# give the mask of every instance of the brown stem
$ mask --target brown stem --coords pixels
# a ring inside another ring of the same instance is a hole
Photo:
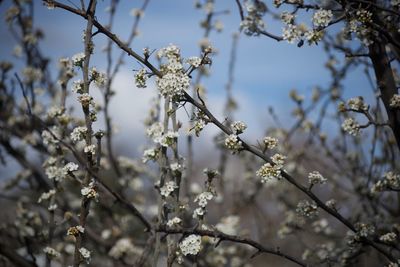
[[[390,101],[394,94],[398,94],[390,62],[385,48],[385,44],[377,41],[376,41],[371,45],[369,47],[369,52],[373,65],[377,82],[378,87],[380,91],[382,101],[386,110],[390,126],[392,130],[397,143],[397,147],[398,147],[400,151],[400,110],[390,107]]]

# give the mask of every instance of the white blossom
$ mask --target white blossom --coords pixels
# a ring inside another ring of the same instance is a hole
[[[387,233],[379,237],[379,240],[386,243],[391,243],[395,241],[396,241],[397,237],[396,233],[392,232],[388,232],[390,233]]]
[[[287,157],[280,154],[274,154],[271,158],[272,162],[277,166],[275,167],[280,169],[282,168],[284,164],[284,161],[286,158]]]
[[[171,164],[170,165],[170,169],[174,172],[182,172],[183,168],[184,167],[180,164],[176,162]]]
[[[92,81],[94,81],[97,86],[101,88],[102,87],[104,87],[107,81],[107,77],[105,73],[103,72],[99,72],[94,66],[90,71],[90,77]]]
[[[68,173],[67,172],[64,168],[60,168],[56,166],[50,166],[45,169],[45,172],[49,179],[57,181],[61,181],[62,180],[66,177]]]
[[[79,250],[79,251],[81,255],[85,260],[88,264],[90,262],[91,258],[91,252],[87,249],[85,247],[81,247]]]
[[[318,171],[314,171],[310,173],[309,172],[308,179],[309,184],[313,185],[318,184],[325,184],[327,181],[327,179],[321,175]]]
[[[160,194],[165,197],[168,197],[177,187],[178,189],[178,187],[174,181],[169,181],[165,183],[163,187],[160,188]]]
[[[47,200],[51,198],[51,196],[55,195],[56,191],[57,190],[52,189],[47,192],[42,193],[38,200],[38,203],[40,203],[44,200]]]
[[[163,132],[164,131],[163,126],[160,122],[156,122],[147,128],[146,132],[148,136],[154,140],[160,137],[162,137],[161,136]]]
[[[186,62],[190,65],[196,68],[198,68],[200,66],[201,62],[201,58],[197,57],[191,57],[187,59]]]
[[[182,220],[180,218],[176,217],[173,218],[169,220],[168,219],[167,225],[168,227],[172,227],[177,226],[180,224],[181,224]]]
[[[157,158],[158,150],[153,148],[149,148],[151,149],[147,149],[144,151],[142,161],[145,163],[149,161],[150,160],[151,160],[155,161]]]
[[[78,101],[83,105],[81,106],[87,107],[91,104],[93,104],[93,97],[87,93],[84,93],[78,96]]]
[[[85,231],[84,227],[80,226],[82,225],[78,225],[76,226],[70,227],[67,231],[67,235],[71,235],[74,236],[84,233]]]
[[[291,24],[290,24],[283,28],[283,39],[292,44],[293,43],[300,40],[301,34],[301,32],[298,26]]]
[[[179,243],[179,247],[183,255],[197,255],[201,249],[201,236],[195,235],[192,234],[185,238]]]
[[[177,132],[172,131],[168,131],[167,133],[162,135],[154,140],[155,142],[160,144],[161,146],[168,147],[174,144],[175,140],[175,139],[179,137],[179,133]]]
[[[359,97],[352,98],[347,101],[347,105],[348,105],[350,109],[357,111],[367,111],[368,109],[368,105],[366,104],[365,103],[362,97],[361,96]]]
[[[82,94],[84,91],[84,85],[83,81],[79,79],[80,80],[77,80],[73,81],[72,90],[72,92]]]
[[[199,207],[195,209],[193,213],[193,218],[198,218],[203,216],[205,212],[205,209],[201,207]]]
[[[304,200],[300,202],[299,202],[296,209],[296,212],[303,216],[308,218],[312,218],[316,216],[318,213],[317,207],[318,209],[318,207],[315,202],[311,202],[311,204],[308,200]]]
[[[51,257],[55,258],[60,257],[61,254],[53,248],[47,246],[47,247],[44,248],[43,251],[45,253]]]
[[[360,131],[360,125],[352,118],[347,118],[342,124],[342,129],[346,132],[347,132],[351,135],[355,136],[359,135]]]
[[[168,72],[168,73],[162,76],[162,78],[156,78],[156,83],[161,95],[166,96],[172,97],[181,95],[184,91],[188,89],[190,85],[190,78],[185,74],[181,72],[174,73],[172,72]]]
[[[73,142],[77,142],[83,140],[85,137],[87,133],[87,128],[82,126],[77,126],[79,127],[75,127],[70,135],[70,137]]]
[[[208,202],[208,201],[212,199],[213,198],[213,194],[210,192],[203,192],[197,196],[194,200],[194,202],[198,202],[198,204],[199,206],[205,208]]]
[[[87,186],[82,188],[81,191],[82,196],[86,197],[87,199],[94,198],[96,199],[98,196],[98,194],[94,186],[94,183],[92,182]]]
[[[147,86],[146,84],[147,80],[148,76],[147,78],[146,70],[144,69],[139,69],[141,70],[137,71],[135,75],[134,75],[136,87],[141,88],[146,88]]]
[[[395,94],[391,97],[390,102],[390,107],[400,109],[400,96],[399,94]]]
[[[276,165],[273,166],[269,163],[265,163],[256,173],[257,176],[261,177],[261,182],[264,183],[265,183],[272,179],[280,179],[281,177],[281,171],[280,166]]]
[[[96,151],[96,146],[94,145],[87,145],[89,146],[85,146],[84,149],[84,153],[92,155],[92,156],[95,155]]]
[[[264,138],[263,141],[266,148],[267,149],[274,149],[278,144],[278,139],[271,137],[268,136]]]
[[[49,205],[48,208],[49,211],[55,211],[58,207],[58,205],[56,204],[51,204],[53,205]]]
[[[74,162],[70,162],[68,163],[64,166],[64,170],[66,170],[68,172],[73,172],[77,170],[78,170],[79,166],[75,163]]]
[[[235,133],[235,134],[239,134],[244,132],[246,130],[247,126],[244,122],[240,121],[236,121],[231,124],[231,127]]]
[[[289,12],[285,12],[287,11],[281,13],[280,18],[281,19],[283,23],[288,24],[293,24],[294,20],[296,16],[296,15]]]
[[[242,147],[242,142],[239,140],[237,135],[233,134],[230,134],[225,140],[225,146],[229,149],[235,152],[240,150],[244,147]]]
[[[85,57],[85,53],[81,52],[82,53],[78,53],[72,56],[72,59],[73,65],[80,67],[84,66],[83,65],[83,64]]]
[[[331,21],[333,16],[332,11],[328,10],[321,9],[317,11],[316,11],[313,16],[312,21],[315,27],[327,27]]]

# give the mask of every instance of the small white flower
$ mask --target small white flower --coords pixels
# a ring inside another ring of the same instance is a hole
[[[193,218],[195,218],[195,219],[203,216],[205,212],[204,208],[198,207],[200,208],[196,208],[193,213]]]
[[[142,70],[137,71],[135,75],[134,75],[136,87],[141,88],[146,88],[147,86],[146,84],[148,76],[147,78],[146,70],[144,69],[140,69]]]
[[[310,173],[309,173],[308,177],[308,181],[310,185],[321,184],[325,184],[327,181],[327,179],[321,175],[318,171],[314,171]]]
[[[331,21],[333,16],[332,11],[328,10],[324,10],[322,9],[317,11],[316,11],[313,16],[312,20],[315,27],[327,27]]]
[[[201,63],[201,59],[198,57],[191,57],[187,59],[186,62],[190,65],[196,68],[198,68],[199,67]]]
[[[91,252],[87,249],[83,247],[82,246],[79,250],[79,251],[81,255],[85,260],[88,264],[90,262],[91,256]]]
[[[302,200],[304,201],[300,201],[297,206],[296,211],[298,213],[304,217],[310,218],[314,218],[318,213],[318,209],[317,211],[318,205],[317,207],[316,203],[307,201],[308,200]]]
[[[181,95],[184,91],[188,89],[190,85],[190,79],[185,73],[179,72],[176,73],[172,72],[168,72],[160,78],[156,78],[156,83],[158,88],[161,95],[166,96],[173,97]]]
[[[83,187],[81,190],[81,195],[89,199],[90,198],[97,198],[98,196],[98,194],[94,186],[94,184],[92,181],[87,187]]]
[[[347,118],[342,124],[342,129],[346,132],[347,132],[351,135],[355,136],[359,135],[360,131],[360,125],[352,118]]]
[[[164,131],[163,126],[160,122],[156,122],[150,126],[146,131],[147,135],[154,140],[161,137],[163,132]]]
[[[271,180],[272,179],[280,179],[281,177],[281,171],[280,166],[276,165],[273,166],[269,163],[265,163],[256,173],[257,176],[261,177],[261,182],[264,183],[265,183]]]
[[[179,247],[183,255],[197,255],[201,249],[201,236],[195,235],[191,234],[193,235],[190,235],[184,239],[179,243]]]
[[[148,162],[150,160],[151,160],[155,161],[157,158],[158,150],[153,148],[149,149],[148,149],[144,151],[142,160],[144,164],[145,163]]]
[[[391,97],[390,102],[390,107],[400,109],[400,96],[399,94],[395,94]]]
[[[89,146],[85,146],[84,149],[84,153],[92,155],[92,156],[95,155],[96,151],[96,146],[94,145],[87,145]]]
[[[239,140],[237,135],[233,134],[230,134],[225,140],[225,145],[226,147],[234,152],[236,152],[242,149],[242,142]]]
[[[75,163],[74,162],[70,162],[68,163],[64,166],[64,170],[66,170],[68,172],[73,172],[77,170],[78,170],[79,166]]]
[[[180,166],[180,164],[176,162],[177,163],[174,163],[170,164],[170,169],[174,172],[182,172],[183,168],[181,164]]]
[[[278,139],[272,137],[266,136],[268,137],[265,137],[263,141],[265,145],[266,149],[271,149],[275,148],[278,144]]]
[[[72,92],[82,94],[84,91],[84,84],[82,80],[75,80],[77,81],[73,81],[72,90]]]
[[[43,252],[50,256],[51,257],[55,258],[60,257],[61,254],[53,248],[49,247],[47,247],[43,249]]]
[[[160,188],[160,194],[165,197],[167,197],[177,188],[179,187],[175,184],[175,182],[173,181],[169,181],[165,183],[163,187]]]
[[[78,126],[80,127],[75,127],[70,135],[70,137],[73,142],[77,142],[83,140],[85,137],[87,133],[87,129],[86,127]]]
[[[280,17],[283,23],[288,24],[293,24],[294,20],[296,16],[296,15],[285,11],[281,13]]]
[[[43,194],[39,197],[38,202],[39,203],[41,203],[43,200],[47,200],[51,198],[51,196],[55,195],[56,191],[57,190],[52,189],[47,192],[41,193]]]
[[[205,208],[208,202],[208,201],[212,199],[213,198],[213,194],[209,192],[204,192],[200,194],[194,199],[194,202],[198,202],[199,206]]]
[[[81,106],[87,107],[91,104],[93,104],[93,97],[87,93],[84,93],[78,96],[78,101],[83,105]]]
[[[181,224],[182,220],[179,218],[177,217],[175,217],[173,218],[169,220],[168,219],[167,226],[169,227],[173,227],[178,225]]]
[[[67,172],[64,168],[60,168],[56,166],[50,166],[45,169],[45,172],[49,179],[57,181],[61,181],[62,180],[66,177],[68,173]]]
[[[85,229],[81,225],[77,225],[77,226],[70,227],[67,231],[67,235],[70,235],[75,236],[81,233],[84,233]]]
[[[74,65],[78,67],[82,67],[83,65],[83,63],[85,59],[85,53],[81,52],[82,53],[74,54],[76,55],[72,56],[72,60],[73,64]]]
[[[235,133],[236,134],[240,134],[244,132],[247,127],[247,126],[244,122],[240,121],[236,121],[231,124],[231,127]]]
[[[49,206],[48,209],[50,211],[55,211],[58,207],[58,205],[57,204],[53,204]]]
[[[103,72],[99,72],[94,66],[90,71],[90,77],[95,83],[99,88],[104,87],[107,81],[107,77],[105,73]]]
[[[396,241],[397,237],[396,233],[390,232],[388,233],[387,233],[379,237],[379,240],[386,243],[391,243],[395,241]]]
[[[286,40],[287,40],[287,42],[291,44],[295,42],[300,40],[301,34],[301,32],[298,26],[292,24],[288,24],[283,30],[283,39]]]
[[[367,111],[368,109],[368,105],[366,104],[361,96],[353,98],[352,98],[347,101],[347,105],[348,105],[350,109],[357,111]]]
[[[171,131],[166,132],[168,133],[161,135],[158,139],[157,137],[154,141],[164,147],[168,147],[174,144],[175,140],[175,139],[179,137],[179,133],[177,132]]]
[[[277,166],[275,167],[281,169],[283,167],[284,163],[284,161],[287,157],[280,154],[274,154],[271,158],[272,162]]]

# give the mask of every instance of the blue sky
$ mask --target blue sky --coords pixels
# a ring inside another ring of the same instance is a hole
[[[249,37],[241,34],[239,41],[235,75],[234,93],[241,108],[235,117],[244,120],[249,124],[249,135],[260,137],[269,122],[267,111],[267,106],[273,106],[277,113],[286,121],[293,106],[289,100],[288,94],[291,89],[296,88],[306,96],[311,94],[311,90],[315,85],[326,86],[330,80],[329,72],[324,68],[327,57],[321,46],[311,46],[305,45],[301,48],[284,42],[279,43],[266,37]],[[198,43],[204,32],[199,26],[200,21],[205,18],[205,12],[194,8],[194,0],[151,0],[139,27],[140,36],[135,39],[132,45],[133,50],[141,52],[142,48],[158,49],[172,43],[180,46],[184,57],[194,56],[199,54]],[[62,57],[69,57],[83,50],[82,33],[86,21],[61,9],[49,10],[42,5],[40,1],[35,1],[35,24],[44,30],[45,38],[41,43],[42,51],[53,59],[54,74],[57,74],[56,59]],[[214,57],[210,77],[203,81],[208,91],[211,110],[221,115],[225,93],[224,88],[227,81],[229,56],[231,46],[232,34],[238,30],[240,20],[235,1],[216,0],[216,10],[229,10],[230,14],[218,16],[225,26],[223,33],[211,32],[210,41],[219,52]],[[124,127],[122,134],[127,137],[134,131],[138,130],[139,126],[132,126],[132,120],[135,119],[140,122],[144,118],[150,97],[154,94],[151,89],[141,90],[134,88],[132,70],[140,67],[134,60],[126,57],[126,62],[116,83],[118,93],[112,103],[116,124],[125,125],[129,122],[131,126]],[[126,39],[133,23],[133,17],[129,15],[130,9],[140,7],[143,1],[134,1],[122,0],[119,5],[113,31],[122,39]],[[370,90],[366,80],[358,69],[351,72],[346,82],[349,97],[358,96],[360,91]],[[10,56],[15,42],[7,32],[6,24],[1,24],[0,33],[3,37],[0,53],[0,58],[16,61]],[[100,70],[105,68],[106,56],[100,49],[105,46],[105,37],[97,35],[95,40],[96,48],[92,63]],[[109,1],[98,1],[97,19],[105,25],[108,21],[108,13],[105,11]],[[281,24],[266,20],[267,30],[276,34],[281,35]],[[6,1],[0,7],[2,15],[11,1]],[[79,0],[62,1],[67,4],[75,3],[79,7]],[[132,108],[128,103],[135,103]]]

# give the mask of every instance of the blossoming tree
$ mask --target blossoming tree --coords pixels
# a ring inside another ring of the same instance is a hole
[[[258,0],[231,1],[232,9],[239,19],[237,25],[239,32],[233,36],[224,118],[218,118],[206,99],[206,91],[199,83],[210,71],[215,50],[209,42],[202,42],[200,54],[184,59],[177,45],[154,49],[133,50],[131,46],[149,0],[143,0],[140,8],[134,11],[135,22],[128,40],[121,40],[112,30],[119,0],[109,0],[109,21],[106,25],[96,17],[97,0],[81,1],[78,6],[69,1],[44,0],[42,8],[59,9],[74,14],[84,27],[82,52],[60,60],[58,77],[50,68],[49,61],[39,48],[42,31],[34,27],[33,0],[14,0],[5,14],[5,19],[18,42],[14,53],[25,61],[23,68],[14,67],[12,62],[1,61],[0,101],[1,113],[0,155],[3,165],[16,161],[20,168],[15,177],[3,179],[1,198],[15,211],[13,216],[4,216],[0,230],[0,260],[7,266],[222,266],[400,266],[400,235],[400,104],[398,68],[400,47],[400,1],[344,0],[308,1],[304,0],[275,0],[271,3]],[[283,127],[272,106],[268,111],[276,124],[265,129],[265,135],[255,140],[246,140],[243,136],[248,126],[245,122],[234,119],[237,103],[231,88],[234,78],[236,46],[240,34],[267,39],[272,42],[287,42],[300,47],[322,45],[330,58],[326,66],[331,74],[330,85],[312,90],[310,100],[293,90],[289,96],[294,107],[294,125]],[[157,91],[145,123],[148,142],[140,159],[121,157],[113,146],[112,115],[109,108],[115,79],[127,56],[143,66],[132,74],[132,82],[139,88],[145,88],[153,82]],[[195,166],[193,145],[206,127],[216,126],[220,133],[216,138],[215,151],[219,158],[218,163],[199,173]],[[365,94],[345,99],[343,80],[353,66],[362,67],[371,88]],[[196,8],[205,10],[206,17],[202,24],[206,38],[211,31],[222,31],[223,25],[216,18],[222,13],[214,8],[214,0],[196,1]],[[93,62],[97,34],[107,37],[106,71],[98,70]],[[265,23],[268,18],[282,23],[283,32],[268,32]],[[66,102],[72,98],[82,112],[73,112]],[[95,130],[99,114],[104,121],[104,130]],[[39,166],[29,157],[33,152],[43,161]],[[101,104],[91,93],[98,88],[101,93]],[[228,184],[230,175],[237,177],[236,188]],[[120,49],[119,57],[114,62],[112,48]],[[178,120],[179,113],[186,113],[187,122]],[[229,160],[236,162],[232,170],[227,168]]]

